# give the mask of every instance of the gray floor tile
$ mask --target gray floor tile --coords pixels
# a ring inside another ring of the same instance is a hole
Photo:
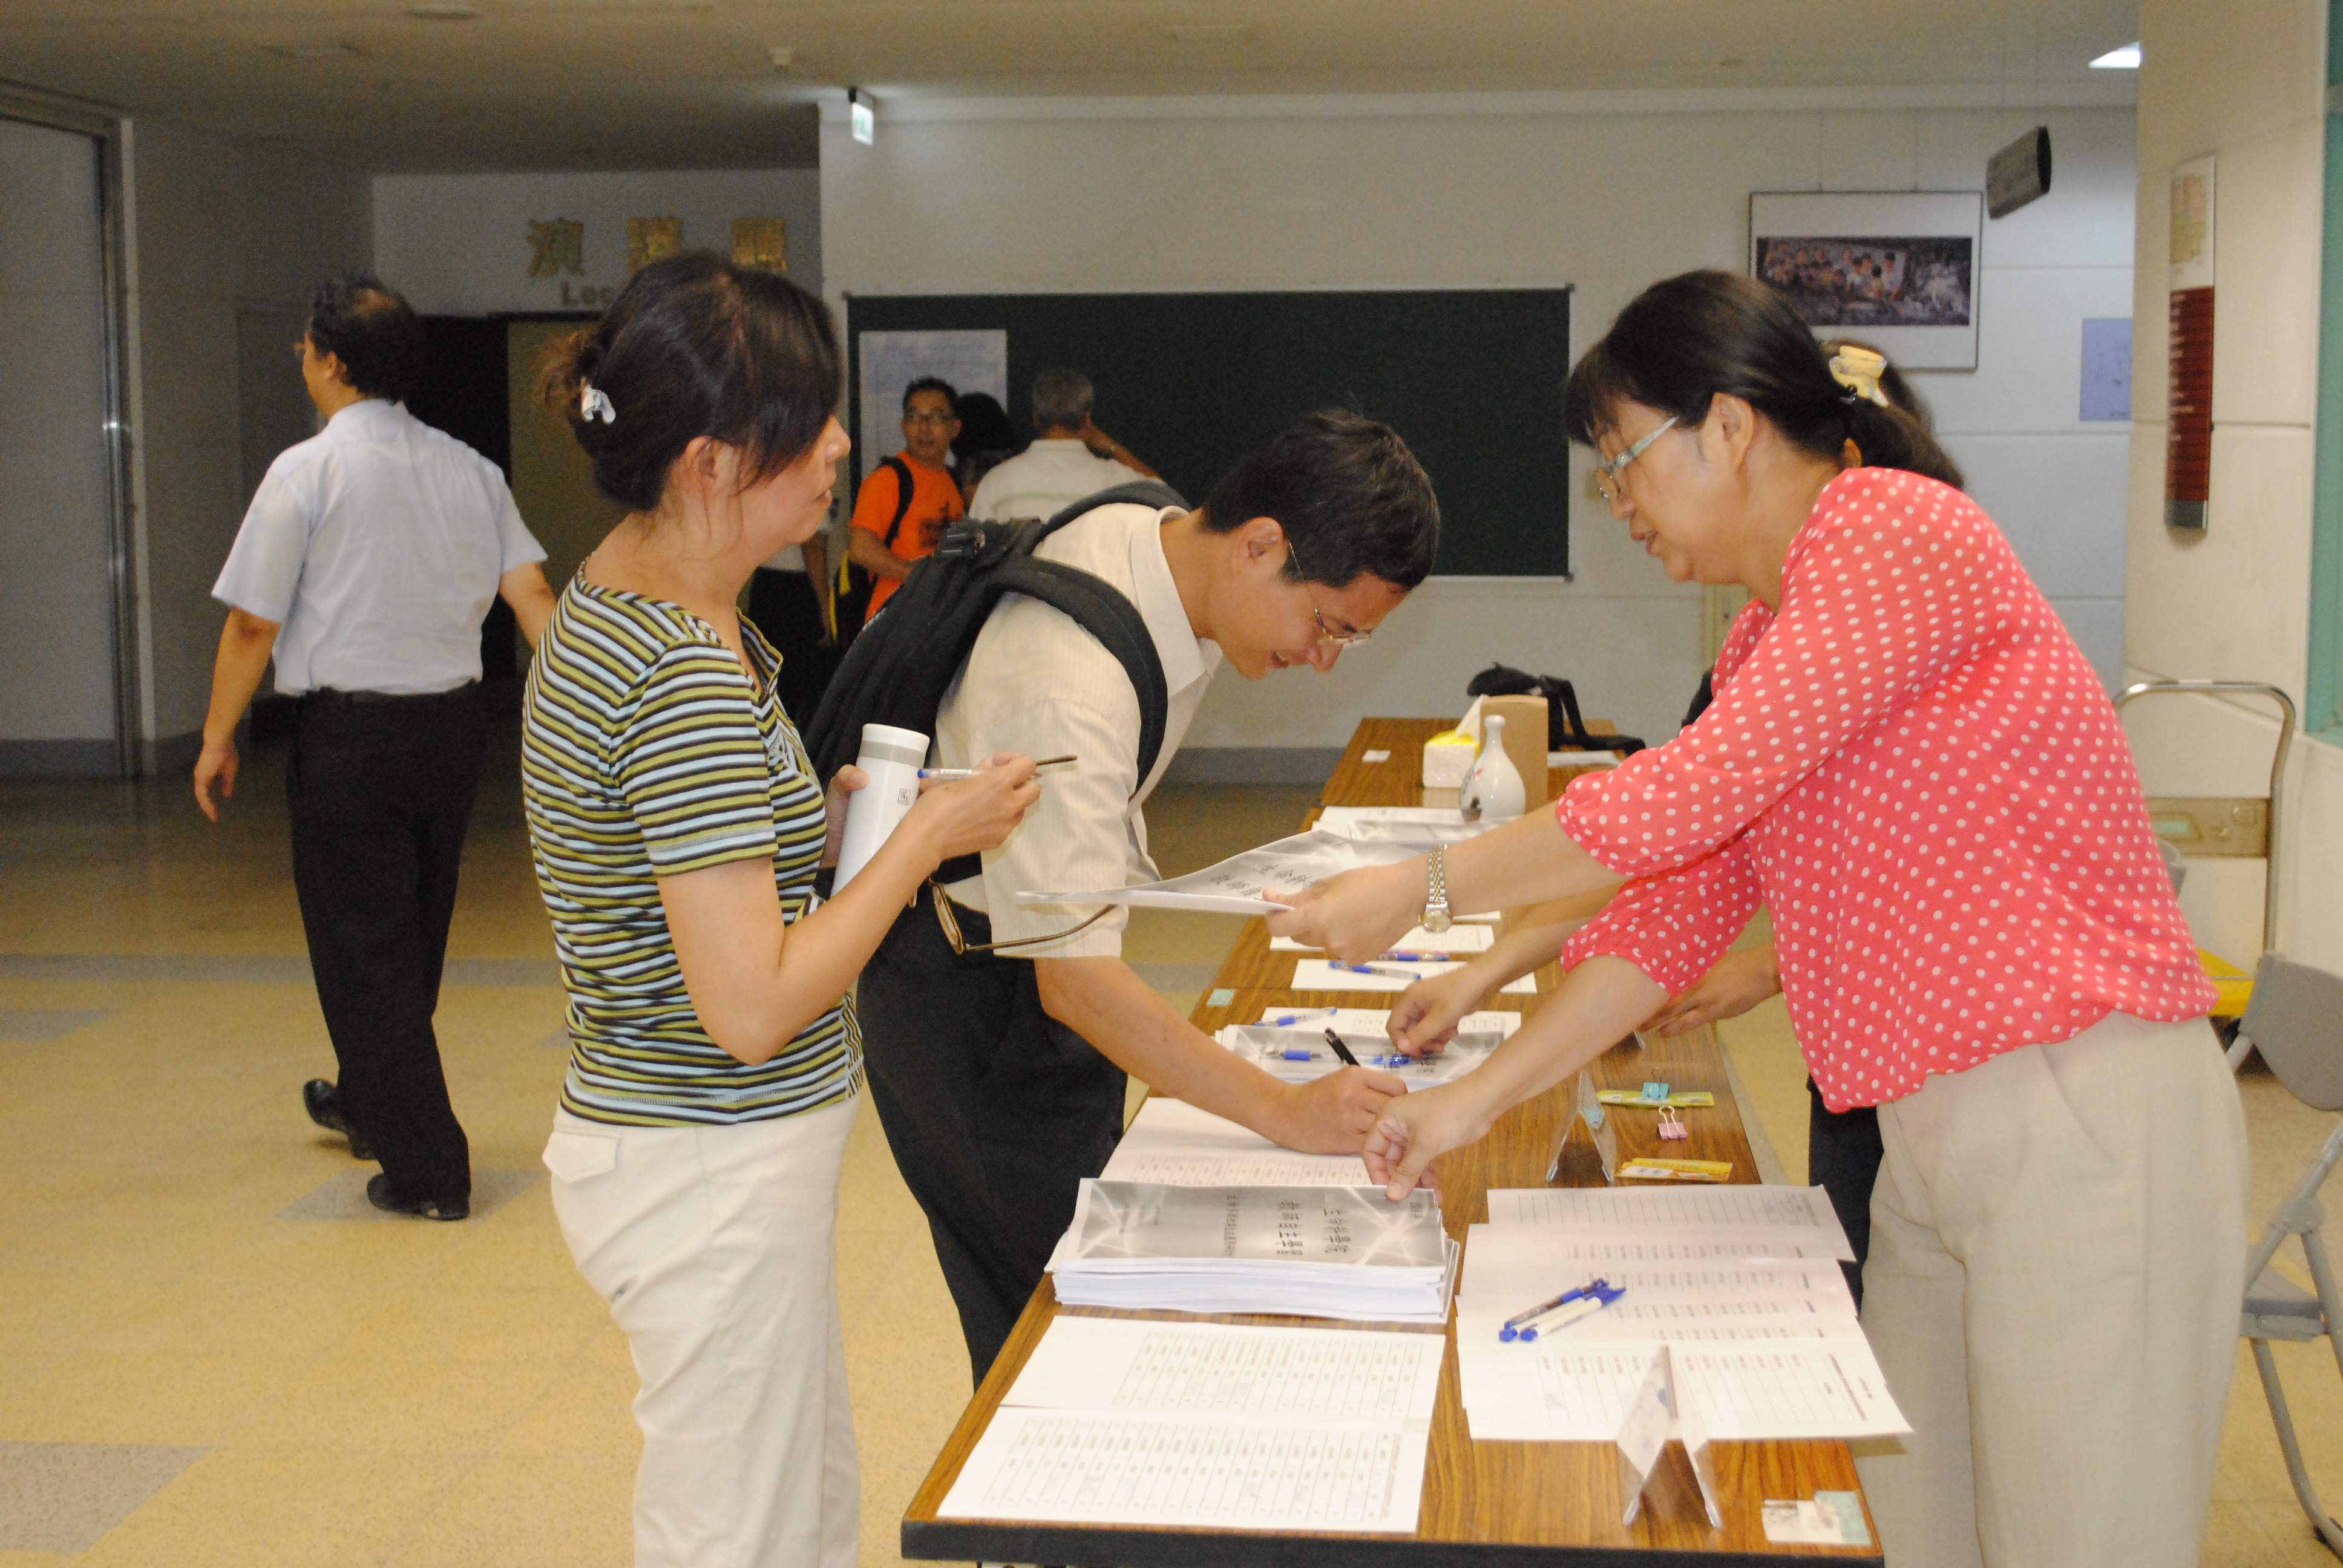
[[[107,1016],[107,1010],[42,1009],[0,1009],[0,1041],[51,1041]]]
[[[162,1445],[0,1442],[0,1550],[74,1553],[85,1552],[205,1452],[202,1448]]]
[[[368,1164],[344,1171],[275,1215],[277,1220],[311,1221],[412,1222],[411,1217],[387,1213],[372,1206],[366,1195],[367,1182],[377,1171]],[[474,1170],[469,1217],[476,1221],[488,1216],[546,1175],[540,1168],[522,1171]]]

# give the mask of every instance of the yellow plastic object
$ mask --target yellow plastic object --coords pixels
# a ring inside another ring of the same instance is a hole
[[[1624,1090],[1605,1090],[1598,1091],[1598,1100],[1603,1104],[1624,1106],[1657,1107],[1664,1104],[1675,1108],[1713,1108],[1715,1102],[1714,1091],[1672,1091],[1664,1101],[1647,1098],[1639,1091]]]
[[[2217,1000],[2210,1012],[2216,1018],[2232,1018],[2243,1015],[2251,998],[2254,976],[2200,947],[2197,951],[2200,961],[2217,990]]]
[[[1732,1171],[1731,1161],[1670,1159],[1638,1155],[1621,1165],[1617,1173],[1621,1179],[1639,1178],[1648,1180],[1723,1182],[1729,1180]]]

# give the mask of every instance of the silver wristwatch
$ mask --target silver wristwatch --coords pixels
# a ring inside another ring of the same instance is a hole
[[[1437,846],[1431,850],[1428,859],[1428,896],[1421,924],[1425,930],[1436,934],[1447,931],[1453,924],[1445,881],[1444,864],[1444,846]]]

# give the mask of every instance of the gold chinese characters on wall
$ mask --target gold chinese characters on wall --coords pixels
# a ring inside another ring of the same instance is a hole
[[[565,307],[598,307],[608,304],[617,292],[616,286],[572,286],[568,278],[586,276],[586,222],[566,218],[529,219],[527,224],[528,277],[560,280],[560,304]],[[735,264],[776,271],[786,271],[786,220],[774,215],[735,217],[731,224],[731,257]],[[631,276],[651,263],[681,253],[685,244],[683,219],[673,215],[625,218],[627,275]]]
[[[531,220],[528,226],[528,238],[531,250],[527,275],[532,277],[551,277],[565,273],[580,276],[584,274],[583,255],[584,223],[568,219]]]
[[[777,216],[749,216],[735,218],[732,223],[732,259],[736,265],[776,271],[787,271],[784,220]]]
[[[680,253],[683,247],[683,226],[679,216],[663,216],[646,217],[630,217],[626,220],[628,241],[627,269],[629,276],[649,264]]]

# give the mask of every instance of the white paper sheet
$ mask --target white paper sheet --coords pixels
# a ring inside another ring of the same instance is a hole
[[[1066,1523],[1181,1525],[1309,1532],[1411,1533],[1417,1527],[1428,1433],[1408,1428],[1225,1422],[1169,1416],[1125,1417],[1004,1407],[979,1440],[939,1511],[940,1516]]]
[[[1229,1419],[1389,1424],[1431,1420],[1444,1351],[1443,1335],[1166,1322],[1063,1315],[1055,1316],[1003,1402],[1013,1405]]]
[[[1696,1386],[1708,1438],[1724,1441],[1841,1438],[1895,1434],[1910,1430],[1886,1392],[1884,1378],[1861,1336],[1749,1344],[1615,1342],[1584,1346],[1542,1339],[1530,1346],[1479,1344],[1468,1357],[1461,1321],[1467,1303],[1460,1308],[1459,1364],[1469,1425],[1475,1441],[1613,1441],[1654,1356],[1667,1351],[1677,1387]]]
[[[1364,843],[1330,832],[1311,831],[1248,850],[1197,872],[1161,881],[1110,889],[1053,892],[1020,891],[1021,904],[1117,904],[1242,913],[1267,913],[1285,907],[1262,896],[1269,890],[1292,895],[1350,869],[1406,861],[1421,852],[1420,847],[1399,843]]]
[[[1332,806],[1322,809],[1314,828],[1365,842],[1413,844],[1419,852],[1433,845],[1453,845],[1467,840],[1499,825],[1467,818],[1462,809],[1448,808],[1357,807]]]
[[[1853,1249],[1823,1188],[1723,1183],[1695,1188],[1624,1189],[1496,1189],[1488,1193],[1490,1223],[1498,1226],[1565,1230],[1575,1235],[1632,1234],[1648,1237],[1779,1243],[1793,1249],[1781,1255],[1855,1261]]]
[[[1331,960],[1321,958],[1304,958],[1298,960],[1292,990],[1403,992],[1418,979],[1429,978],[1464,967],[1458,961],[1393,962],[1392,967],[1410,970],[1411,979],[1394,975],[1362,974],[1331,967]],[[1501,987],[1502,994],[1536,995],[1534,975],[1524,975]]]
[[[1303,1154],[1283,1149],[1247,1129],[1181,1101],[1152,1096],[1145,1101],[1100,1175],[1101,1180],[1205,1186],[1238,1185],[1359,1186],[1369,1181],[1362,1161],[1356,1156]]]
[[[1403,938],[1392,944],[1391,951],[1440,951],[1453,954],[1481,953],[1487,950],[1494,940],[1493,925],[1483,923],[1458,923],[1443,933],[1433,933],[1417,926]],[[1308,947],[1289,937],[1272,937],[1270,945],[1272,950],[1321,953],[1322,950]]]

